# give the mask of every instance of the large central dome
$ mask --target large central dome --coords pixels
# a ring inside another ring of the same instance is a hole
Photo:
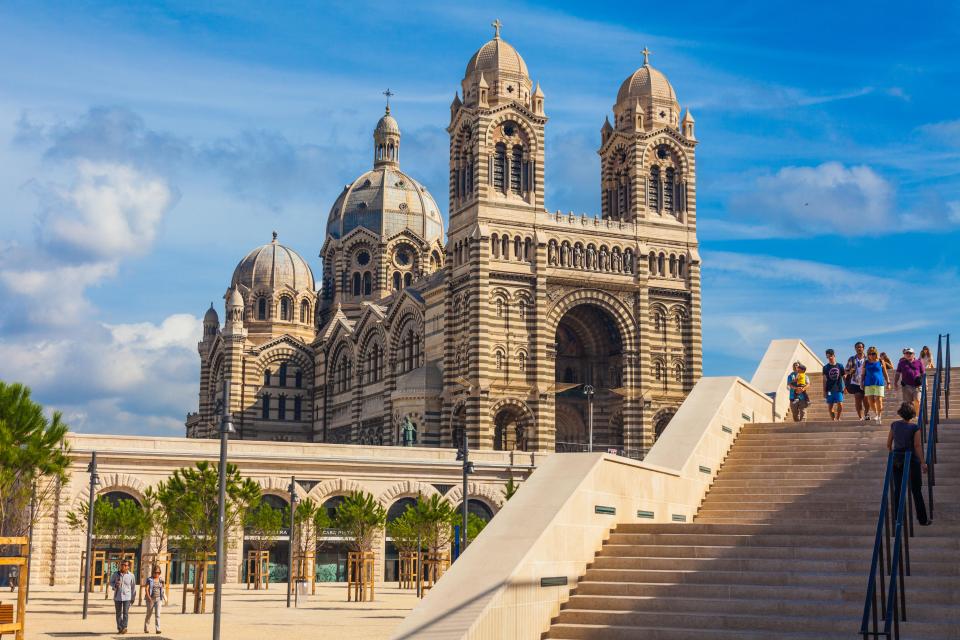
[[[361,175],[351,184],[346,186],[330,211],[327,224],[327,234],[336,239],[342,238],[358,227],[364,227],[386,240],[407,228],[426,241],[442,240],[443,226],[440,210],[431,194],[418,182],[394,166],[381,165]]]

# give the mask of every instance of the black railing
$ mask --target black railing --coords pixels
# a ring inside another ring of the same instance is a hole
[[[906,599],[906,576],[910,576],[910,560],[909,539],[914,535],[911,464],[915,464],[912,451],[889,453],[885,476],[860,631],[862,638],[883,638],[899,640],[899,622],[907,620]],[[918,418],[925,461],[927,465],[927,494],[928,520],[932,522],[934,511],[934,489],[936,482],[937,449],[942,398],[944,402],[945,415],[949,418],[950,360],[949,334],[938,336],[936,367],[931,391],[927,391],[927,373],[922,377],[920,408]],[[897,474],[901,476],[899,484],[895,482]]]

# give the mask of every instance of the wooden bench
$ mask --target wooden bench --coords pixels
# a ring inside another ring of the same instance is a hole
[[[0,625],[10,624],[14,624],[14,606],[11,604],[6,604],[0,603]],[[4,633],[0,632],[0,637],[1,639]]]

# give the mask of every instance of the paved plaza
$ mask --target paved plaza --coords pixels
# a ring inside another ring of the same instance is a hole
[[[339,583],[317,584],[316,595],[301,598],[298,608],[286,609],[285,584],[275,584],[267,591],[247,591],[242,585],[228,585],[224,594],[224,613],[221,637],[230,640],[277,638],[292,640],[321,637],[325,640],[373,640],[386,638],[418,601],[412,591],[388,587],[379,588],[374,602],[352,603],[346,601],[346,585]],[[102,592],[91,594],[89,618],[85,621],[81,619],[82,595],[75,590],[58,589],[43,590],[35,589],[31,595],[28,612],[26,640],[44,640],[78,638],[121,638],[116,632],[112,601],[103,599]],[[170,595],[170,605],[162,615],[163,635],[150,632],[149,637],[182,640],[210,640],[213,617],[211,613],[198,615],[180,613],[181,591],[174,586]],[[144,605],[131,607],[128,638],[147,637],[143,632]],[[0,592],[0,602],[7,602],[7,592]],[[207,608],[212,612],[212,596]]]

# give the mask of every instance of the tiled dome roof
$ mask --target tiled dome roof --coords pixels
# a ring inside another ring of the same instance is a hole
[[[485,44],[471,57],[466,69],[465,76],[469,77],[473,72],[486,72],[487,77],[494,77],[497,71],[517,74],[528,77],[527,65],[515,48],[498,36]]]
[[[231,281],[231,287],[235,288],[239,285],[245,286],[248,290],[273,290],[286,285],[297,291],[314,291],[314,279],[312,271],[307,263],[297,252],[277,242],[277,234],[274,232],[272,241],[251,251],[236,267]]]
[[[654,98],[668,100],[676,102],[677,100],[674,89],[663,73],[647,64],[645,64],[624,80],[618,92],[617,99],[618,104],[630,100],[639,99],[643,100]]]

